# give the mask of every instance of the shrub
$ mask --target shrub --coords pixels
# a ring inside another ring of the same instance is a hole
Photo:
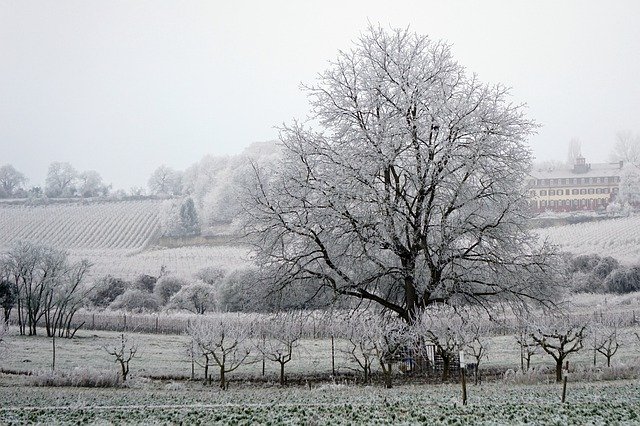
[[[158,311],[160,306],[160,300],[156,295],[148,292],[136,289],[130,289],[116,298],[109,307],[112,309],[121,309],[133,312],[141,313],[147,311]]]
[[[160,300],[161,304],[166,304],[171,297],[180,290],[183,286],[188,285],[186,281],[180,278],[172,276],[164,276],[159,279],[156,283],[154,289],[154,293]]]
[[[108,372],[86,368],[76,368],[70,372],[58,371],[53,372],[47,371],[37,372],[30,377],[30,381],[33,386],[64,387],[115,387],[120,386],[121,382],[120,377],[116,372]]]
[[[640,290],[640,267],[636,266],[636,267],[617,269],[607,276],[605,283],[606,289],[611,292],[620,294],[634,292]]]
[[[226,275],[226,271],[223,269],[215,267],[207,267],[199,270],[195,275],[196,278],[202,281],[207,284],[211,285],[215,285],[221,282]]]
[[[170,300],[168,307],[175,309],[181,309],[198,314],[202,314],[214,310],[216,305],[216,289],[211,285],[201,282],[195,282],[197,283],[187,285],[181,288]]]
[[[89,298],[92,304],[97,307],[108,307],[116,298],[124,293],[129,284],[120,278],[118,278],[108,275],[97,281],[94,289],[89,296]]]
[[[141,274],[143,275],[138,276],[134,282],[132,286],[133,289],[144,291],[149,293],[153,293],[157,280],[157,278],[146,274]]]

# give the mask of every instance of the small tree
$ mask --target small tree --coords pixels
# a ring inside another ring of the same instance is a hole
[[[598,321],[592,323],[589,331],[592,335],[590,339],[591,343],[591,349],[594,350],[594,366],[595,364],[595,353],[599,353],[605,357],[607,361],[607,367],[611,367],[611,359],[617,352],[620,346],[618,339],[619,323],[613,316],[608,316]]]
[[[413,343],[413,338],[407,325],[398,318],[391,318],[382,317],[370,324],[375,332],[375,339],[374,344],[377,358],[381,367],[383,374],[386,388],[392,388],[393,384],[393,365],[399,361],[402,361],[406,353],[407,347]]]
[[[583,349],[583,341],[586,329],[586,325],[574,324],[570,323],[566,318],[549,318],[540,322],[530,334],[531,338],[547,353],[552,356],[556,363],[556,382],[562,382],[562,367],[565,360],[569,355]]]
[[[188,332],[198,347],[201,354],[206,358],[207,366],[210,358],[219,367],[219,384],[221,389],[227,389],[227,373],[234,371],[246,360],[250,353],[248,342],[250,334],[250,326],[240,321],[228,322],[230,321],[212,321],[200,320],[193,323],[189,328]]]
[[[489,343],[486,338],[487,332],[487,328],[484,322],[475,323],[471,322],[467,324],[468,338],[465,347],[467,351],[475,361],[474,380],[476,385],[478,384],[480,376],[480,365],[482,360],[487,358],[487,351],[489,347]]]
[[[103,348],[107,353],[115,358],[115,362],[120,364],[122,381],[126,382],[129,372],[129,364],[132,359],[137,356],[139,357],[138,353],[138,347],[136,342],[131,340],[130,336],[121,332],[120,339],[110,344],[103,346]]]
[[[414,329],[420,338],[424,338],[427,342],[435,346],[436,353],[443,359],[442,382],[449,380],[449,373],[451,365],[459,351],[463,349],[467,343],[471,341],[467,334],[467,330],[468,314],[463,311],[457,311],[453,308],[447,305],[429,307],[417,320],[414,325]]]
[[[97,280],[93,288],[93,289],[89,295],[89,299],[94,306],[101,308],[105,308],[111,304],[117,297],[124,293],[129,285],[129,283],[120,278],[117,278],[110,275],[107,275]]]
[[[182,309],[194,313],[202,315],[214,309],[216,305],[216,289],[211,285],[201,282],[197,282],[182,287],[178,292],[171,297],[168,307],[175,309]]]
[[[335,333],[346,340],[349,346],[340,350],[358,365],[363,374],[363,383],[367,384],[370,383],[372,366],[376,358],[376,348],[375,344],[377,327],[373,324],[376,318],[372,317],[365,312],[354,312],[335,323]]]
[[[298,346],[303,334],[303,330],[306,319],[300,312],[290,312],[288,313],[280,313],[269,317],[264,324],[264,336],[267,338],[258,340],[258,349],[266,359],[278,363],[280,368],[280,376],[279,381],[281,386],[285,386],[285,365],[292,360],[293,350]]]
[[[2,279],[0,282],[0,306],[2,307],[4,315],[3,316],[3,324],[7,324],[9,320],[10,314],[12,309],[16,303],[17,297],[14,290],[14,286],[7,280]]]
[[[182,287],[187,285],[186,280],[173,276],[162,276],[157,282],[154,288],[154,293],[160,300],[161,304],[166,304],[172,296],[178,292]]]

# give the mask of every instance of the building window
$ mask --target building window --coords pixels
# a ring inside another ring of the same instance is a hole
[[[540,206],[543,207],[547,206],[546,205],[546,201],[544,200],[543,200],[540,202]]]
[[[597,178],[596,179],[596,183],[600,184],[601,182],[601,178],[599,177]]]
[[[580,189],[580,193],[581,195],[585,195],[586,193],[586,189]]]
[[[550,196],[554,196],[556,195],[556,191],[554,190],[549,190],[549,194]]]
[[[588,194],[594,194],[594,190],[593,188],[589,188],[588,190]]]
[[[602,189],[600,188],[596,188],[596,194],[600,194],[602,193]]]
[[[610,193],[610,189],[608,188],[604,188],[603,191],[604,194],[608,194]]]
[[[573,195],[577,195],[579,194],[579,190],[577,189],[572,189],[571,194]]]
[[[540,193],[541,196],[545,196],[547,195],[547,191],[545,190],[541,190]]]
[[[535,190],[531,190],[530,192],[530,196],[533,197],[537,196],[536,195],[536,191]]]
[[[561,196],[562,194],[563,196],[563,191],[564,190],[561,189],[557,190],[557,195]]]

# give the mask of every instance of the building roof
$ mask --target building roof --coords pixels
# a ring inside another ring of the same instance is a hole
[[[565,167],[547,168],[535,168],[531,171],[530,176],[539,179],[567,178],[580,177],[591,177],[614,176],[619,176],[622,168],[622,162],[616,162],[614,163],[587,163],[587,170],[583,172],[576,172],[574,168]]]

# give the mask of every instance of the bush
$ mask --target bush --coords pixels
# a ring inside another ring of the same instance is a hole
[[[154,289],[154,293],[160,300],[161,304],[166,304],[171,297],[180,290],[183,286],[187,285],[187,282],[181,278],[169,276],[164,276],[159,279],[156,283]]]
[[[633,292],[640,290],[640,267],[636,266],[635,267],[618,269],[609,274],[605,281],[605,285],[608,291],[621,294]]]
[[[108,307],[116,298],[124,293],[129,284],[125,281],[119,278],[116,278],[110,275],[107,275],[97,281],[94,289],[89,296],[89,298],[92,304],[97,307]]]
[[[120,375],[115,372],[106,372],[98,370],[85,368],[76,368],[69,372],[65,372],[55,371],[57,372],[46,371],[38,372],[30,377],[30,381],[33,386],[62,387],[116,387],[121,385]]]
[[[132,286],[133,289],[138,290],[144,291],[149,293],[153,293],[157,280],[157,278],[146,274],[141,274],[143,275],[138,276],[134,282]]]
[[[112,309],[121,309],[133,312],[140,313],[147,311],[151,311],[155,312],[158,311],[161,304],[159,298],[154,294],[144,291],[136,289],[129,289],[115,299],[109,307]]]
[[[181,288],[170,300],[168,307],[174,309],[186,310],[198,314],[202,314],[214,310],[216,306],[216,289],[211,285],[201,282],[195,282],[197,283],[187,285]]]
[[[223,269],[215,267],[207,267],[199,270],[195,275],[196,278],[202,281],[207,284],[212,285],[216,285],[222,281],[226,275],[226,271]]]

